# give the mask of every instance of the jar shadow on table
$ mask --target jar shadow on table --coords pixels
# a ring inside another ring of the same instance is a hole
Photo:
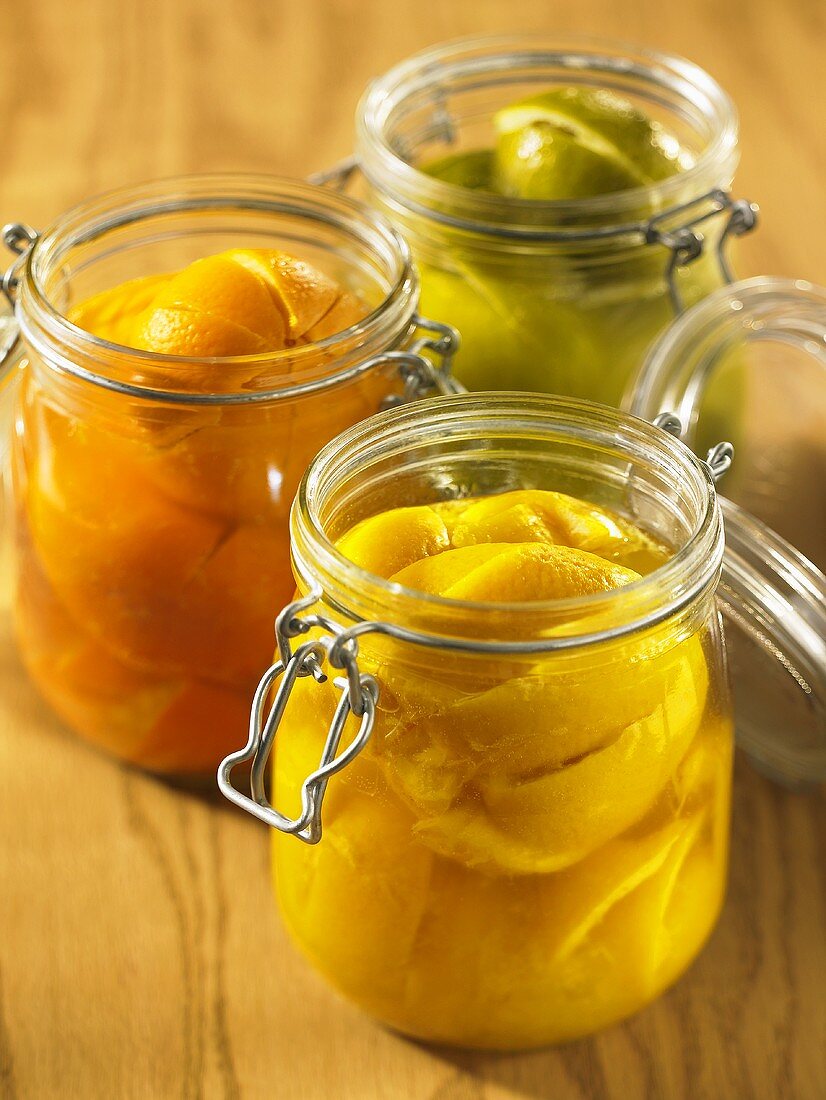
[[[509,1090],[508,1095],[533,1100],[541,1100],[559,1094],[558,1089],[565,1081],[578,1084],[588,1096],[607,1096],[605,1062],[611,1048],[618,1043],[636,1049],[642,1058],[652,1049],[650,1015],[661,1014],[664,1010],[679,1015],[684,1013],[675,994],[667,993],[664,1000],[625,1022],[594,1036],[556,1046],[516,1052],[478,1051],[439,1047],[401,1037],[452,1067],[456,1071],[426,1100],[455,1100],[476,1095],[475,1089],[494,1084]],[[656,1077],[656,1066],[648,1065],[644,1075],[652,1079],[648,1095]],[[670,1005],[673,996],[678,1003]],[[686,981],[692,980],[690,971]]]

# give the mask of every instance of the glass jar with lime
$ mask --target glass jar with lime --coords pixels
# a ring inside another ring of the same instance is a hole
[[[436,315],[449,315],[464,339],[456,364],[457,377],[471,389],[517,389],[561,393],[616,404],[654,338],[683,306],[692,304],[730,278],[723,251],[726,239],[754,225],[755,208],[727,194],[737,162],[738,119],[730,98],[706,72],[685,60],[599,41],[522,36],[471,40],[436,48],[405,61],[369,85],[357,113],[356,160],[365,175],[372,202],[406,234],[421,268],[423,308]]]

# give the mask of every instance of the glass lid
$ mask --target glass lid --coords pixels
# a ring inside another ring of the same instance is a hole
[[[735,449],[734,465],[721,484],[727,543],[720,593],[731,666],[739,744],[765,772],[790,784],[826,781],[826,577],[822,571],[826,566],[826,291],[805,282],[759,277],[722,288],[681,316],[653,347],[626,402],[632,412],[649,420],[662,411],[675,412],[681,421],[683,440],[700,454],[720,439],[731,440]]]

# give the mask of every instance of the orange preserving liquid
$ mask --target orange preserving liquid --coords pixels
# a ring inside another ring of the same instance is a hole
[[[17,626],[21,651],[30,673],[56,712],[76,733],[125,760],[162,773],[211,773],[224,754],[245,740],[251,694],[273,651],[273,617],[292,593],[287,527],[289,506],[306,464],[325,441],[377,409],[381,398],[372,379],[341,386],[331,393],[245,406],[178,406],[122,397],[72,379],[55,379],[33,361],[22,386],[13,455],[17,524]],[[140,351],[190,357],[249,356],[249,377],[266,371],[266,353],[311,344],[358,321],[369,307],[307,264],[278,252],[234,250],[198,261],[178,273],[130,280],[75,306],[69,320],[99,337]],[[223,363],[180,360],[168,368],[181,373],[192,392],[219,392]],[[337,369],[320,350],[317,368]]]
[[[672,622],[600,647],[515,659],[436,654],[387,639],[361,638],[360,666],[377,677],[381,690],[374,734],[363,752],[328,784],[321,841],[315,847],[274,832],[272,865],[280,907],[293,938],[318,969],[346,996],[393,1027],[423,1039],[463,1046],[515,1049],[568,1040],[613,1023],[651,1001],[687,967],[708,936],[722,904],[726,869],[732,736],[709,617],[702,623]],[[338,542],[346,556],[373,573],[448,599],[486,602],[552,600],[620,589],[663,563],[668,551],[615,514],[562,494],[527,490],[472,500],[391,510],[359,523]],[[302,780],[316,768],[339,689],[300,679],[275,743],[274,792],[278,808],[296,814]]]

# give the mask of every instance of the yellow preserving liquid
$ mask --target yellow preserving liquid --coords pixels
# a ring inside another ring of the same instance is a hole
[[[726,871],[732,732],[719,707],[721,686],[714,608],[611,641],[520,657],[440,653],[385,638],[362,638],[359,665],[378,679],[381,690],[375,730],[366,750],[331,780],[325,797],[322,840],[314,847],[274,832],[274,873],[282,914],[293,937],[318,969],[346,996],[396,1029],[427,1040],[465,1046],[515,1049],[562,1041],[599,1029],[639,1009],[675,980],[702,947],[720,910]],[[623,589],[665,562],[670,552],[636,527],[607,510],[559,493],[525,490],[483,498],[386,511],[359,523],[340,538],[337,546],[354,564],[411,589],[457,601],[527,603],[614,593],[616,623],[622,620]],[[276,742],[274,803],[290,815],[298,811],[301,782],[316,768],[339,689],[301,679]],[[549,613],[547,634],[571,632],[565,616]],[[473,613],[464,602],[456,604],[457,617]]]

